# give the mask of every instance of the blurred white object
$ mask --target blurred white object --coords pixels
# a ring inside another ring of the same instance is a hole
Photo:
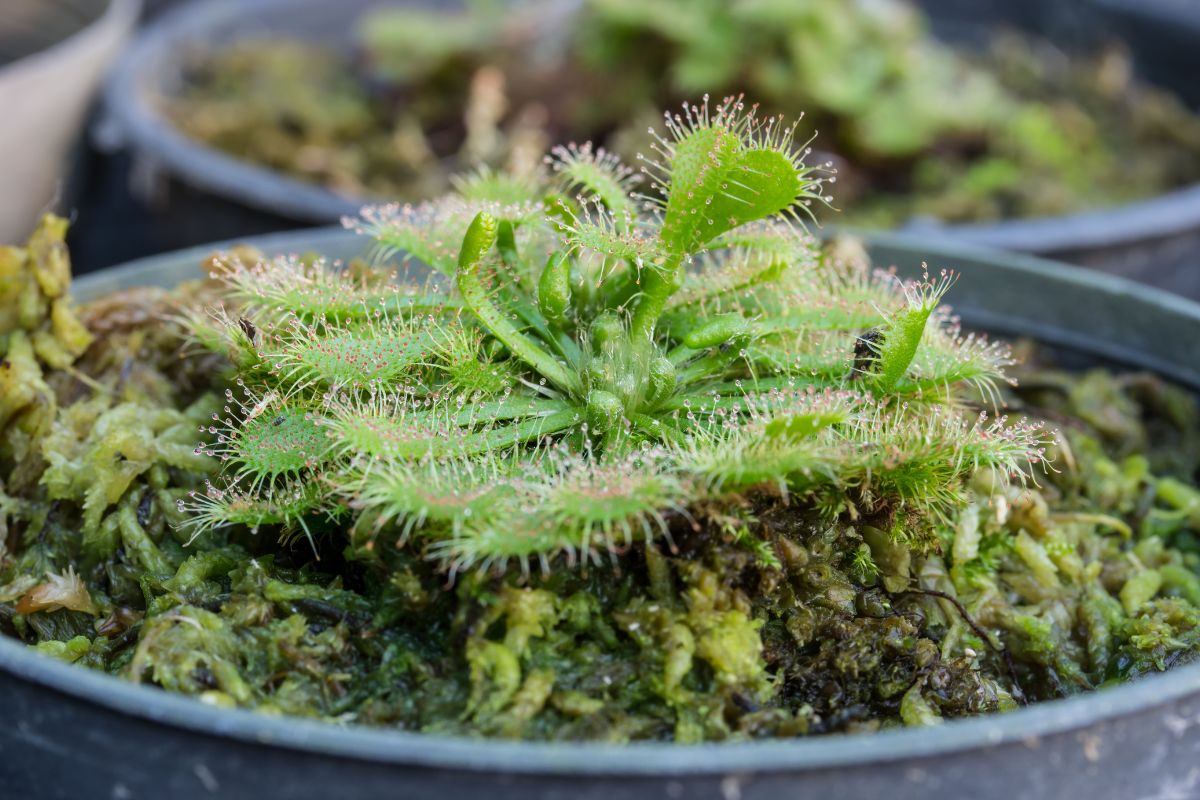
[[[0,67],[0,212],[0,243],[23,241],[43,211],[53,209],[65,181],[73,148],[79,140],[85,114],[107,67],[136,25],[141,0],[110,0],[106,8],[90,23],[47,48]]]

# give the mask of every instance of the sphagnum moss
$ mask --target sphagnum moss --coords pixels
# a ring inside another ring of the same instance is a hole
[[[635,174],[587,146],[559,150],[537,183],[485,171],[460,181],[461,195],[421,207],[374,209],[357,225],[376,239],[381,256],[401,249],[433,268],[431,278],[410,284],[379,268],[240,254],[212,261],[214,281],[173,298],[134,292],[71,313],[63,281],[44,283],[48,253],[64,276],[60,233],[12,254],[5,351],[12,389],[2,430],[6,551],[0,566],[0,623],[6,632],[58,657],[224,705],[437,732],[547,739],[702,741],[920,725],[1078,692],[1193,658],[1198,620],[1196,410],[1192,399],[1149,378],[1036,372],[1022,389],[1008,384],[1009,350],[960,331],[938,304],[952,280],[906,282],[872,270],[851,243],[818,247],[790,214],[824,195],[821,173],[804,165],[787,129],[732,102],[671,117],[651,172],[653,200],[633,194]],[[163,321],[182,317],[199,347],[176,359],[181,334]],[[981,421],[1003,399],[1020,419]],[[1053,438],[1038,426],[1046,417],[1065,431]],[[1056,468],[1040,470],[1047,445]]]

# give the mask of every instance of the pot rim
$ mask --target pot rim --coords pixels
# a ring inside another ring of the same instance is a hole
[[[185,136],[156,109],[152,94],[143,83],[143,73],[158,60],[202,37],[204,32],[249,9],[259,13],[294,6],[294,0],[200,0],[167,14],[138,38],[109,75],[103,93],[106,110],[105,132],[155,163],[165,165],[191,185],[232,200],[243,200],[256,208],[314,222],[332,222],[381,199],[341,195],[326,188],[232,156]],[[921,233],[928,240],[954,240],[995,248],[1047,253],[1106,248],[1114,245],[1170,237],[1200,226],[1200,182],[1122,205],[1061,215],[965,224],[917,221],[903,229]]]
[[[1197,15],[1195,5],[1188,0],[1092,0],[1100,7],[1127,13],[1133,13],[1160,23],[1175,26],[1182,26],[1192,31],[1200,32],[1200,15]]]
[[[1041,737],[1078,731],[1080,736],[1091,735],[1090,729],[1115,718],[1158,710],[1168,735],[1179,736],[1200,724],[1200,718],[1171,714],[1168,707],[1175,701],[1200,692],[1200,662],[1144,677],[1130,683],[1068,698],[1039,703],[1013,712],[951,721],[936,727],[751,742],[690,745],[656,742],[622,744],[514,742],[351,726],[209,706],[197,700],[58,661],[9,638],[0,636],[0,670],[58,693],[129,716],[247,743],[386,764],[531,774],[678,776],[818,769],[928,757],[1015,743],[1035,744]],[[938,260],[986,262],[1019,275],[1030,271],[1046,275],[1068,288],[1087,285],[1200,322],[1200,304],[1115,277],[1028,256],[996,253],[969,245],[931,245],[914,237],[892,233],[867,233],[863,238],[871,246],[927,252]],[[347,230],[326,227],[217,243],[141,259],[80,278],[76,284],[77,295],[97,294],[123,283],[167,285],[177,281],[182,265],[199,265],[205,256],[245,242],[272,254],[340,248],[361,238]]]

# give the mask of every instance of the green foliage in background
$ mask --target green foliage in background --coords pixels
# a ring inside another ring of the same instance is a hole
[[[588,0],[580,4],[547,0],[510,4],[477,1],[458,11],[384,7],[357,21],[358,47],[350,57],[301,42],[251,39],[205,55],[168,111],[185,132],[223,149],[355,196],[408,199],[441,195],[451,175],[480,163],[528,173],[551,142],[593,140],[630,158],[659,110],[709,91],[717,97],[744,92],[761,103],[763,113],[803,113],[842,172],[838,198],[855,222],[891,226],[918,215],[961,221],[1052,215],[1128,201],[1200,180],[1200,121],[1173,96],[1135,81],[1129,57],[1118,49],[1068,55],[1046,42],[1005,33],[970,53],[933,38],[923,14],[901,0]]]

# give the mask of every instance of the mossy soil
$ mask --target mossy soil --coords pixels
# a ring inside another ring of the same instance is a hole
[[[1200,646],[1200,496],[1194,488],[1199,451],[1195,400],[1150,375],[1028,369],[1008,399],[1014,413],[1044,419],[1062,431],[1051,470],[1034,486],[995,486],[985,474],[974,478],[967,506],[941,527],[936,545],[919,555],[904,546],[906,515],[885,503],[866,508],[849,505],[835,519],[771,493],[695,508],[669,519],[670,536],[588,569],[448,575],[407,550],[376,546],[374,532],[328,521],[305,537],[281,541],[275,530],[225,529],[191,538],[177,503],[219,468],[193,449],[223,390],[220,365],[196,351],[180,359],[181,335],[170,321],[182,303],[202,302],[213,287],[200,282],[174,293],[146,289],[122,293],[74,310],[67,302],[61,229],[50,227],[0,259],[5,289],[0,518],[0,629],[49,656],[222,706],[421,731],[548,740],[720,740],[793,736],[930,724],[1088,691],[1188,662]]]

